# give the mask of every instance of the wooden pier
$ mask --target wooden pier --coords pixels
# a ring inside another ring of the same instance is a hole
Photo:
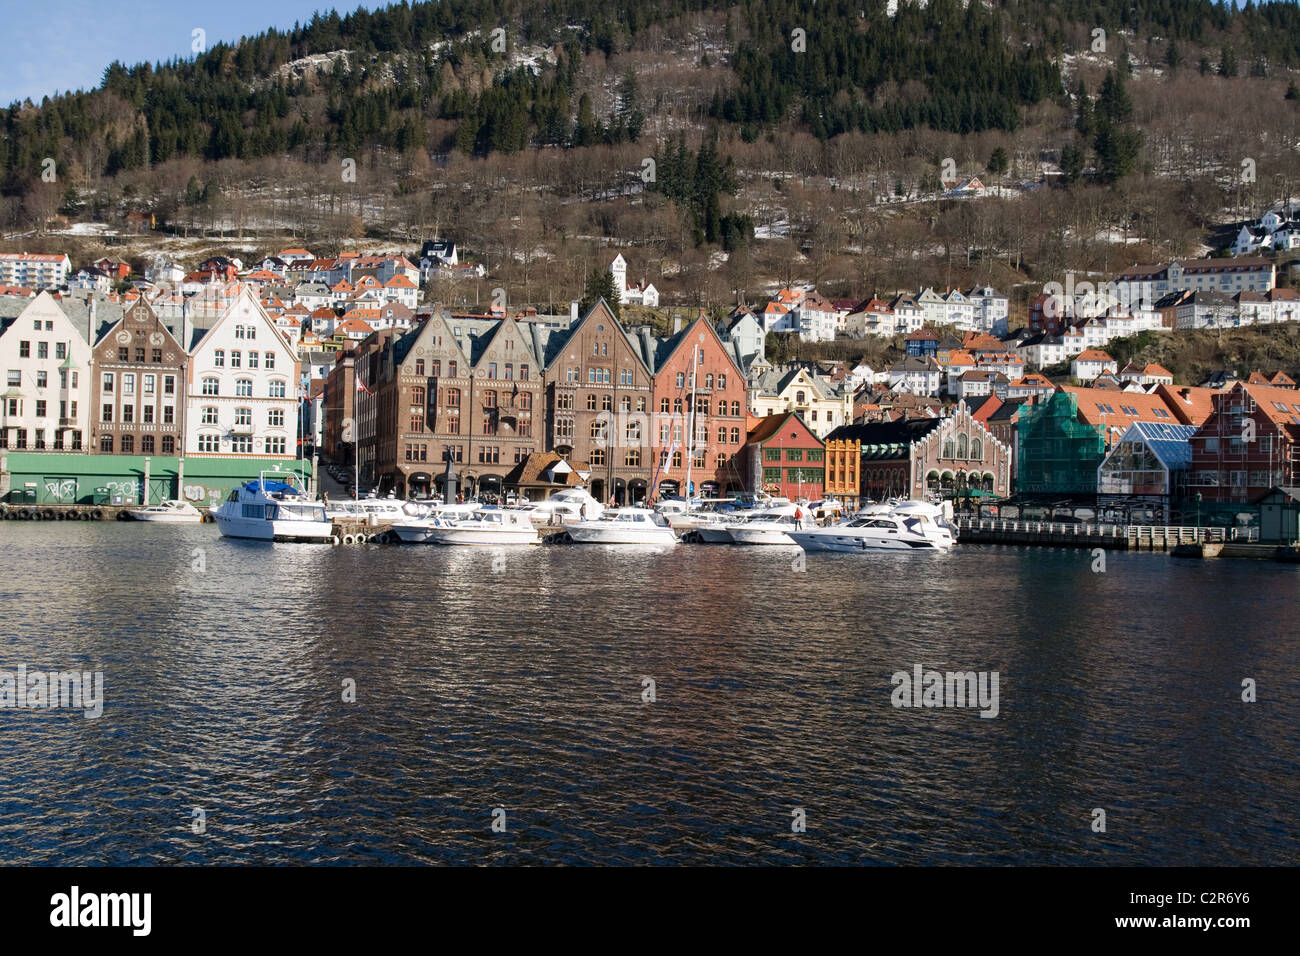
[[[1229,529],[1179,526],[1147,526],[1016,520],[961,517],[956,519],[960,543],[989,544],[1007,544],[1094,549],[1171,552],[1176,548],[1201,545],[1203,556],[1239,556],[1256,555],[1270,558],[1278,548],[1236,539]]]

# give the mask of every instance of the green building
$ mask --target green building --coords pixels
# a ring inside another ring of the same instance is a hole
[[[150,504],[169,499],[184,499],[201,507],[224,500],[231,488],[258,476],[259,472],[277,470],[298,473],[305,483],[312,473],[310,460],[213,457],[192,457],[146,456],[37,453],[7,451],[0,456],[0,500],[15,504],[135,504],[142,503],[146,470],[148,474]]]
[[[1100,429],[1079,420],[1076,395],[1058,391],[1044,403],[1023,405],[1019,414],[1017,434],[1018,451],[1016,491],[1021,494],[1068,495],[1096,495],[1098,487],[1098,469],[1105,456],[1104,439]]]

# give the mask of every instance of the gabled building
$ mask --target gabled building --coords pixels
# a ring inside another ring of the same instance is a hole
[[[104,454],[174,455],[184,446],[188,352],[148,304],[138,299],[95,345],[92,383],[90,452]]]
[[[853,392],[845,383],[835,384],[816,372],[802,365],[767,370],[755,380],[751,389],[750,408],[754,415],[767,416],[788,412],[796,412],[816,435],[823,436],[838,426],[851,421]]]
[[[825,481],[825,445],[794,412],[784,412],[762,417],[748,432],[746,443],[741,453],[739,471],[744,477],[746,491],[754,493],[762,492],[795,500],[819,500],[824,497]]]
[[[549,426],[545,450],[559,452],[578,473],[587,473],[589,492],[599,500],[625,503],[649,499],[653,470],[652,439],[648,422],[635,417],[649,415],[654,386],[652,375],[641,351],[602,299],[568,331],[562,331],[546,349],[545,400]],[[618,414],[634,416],[619,421]]]
[[[184,420],[186,456],[240,456],[278,460],[296,457],[299,363],[294,349],[276,327],[248,287],[241,287],[233,302],[209,329],[197,331],[200,338],[191,348],[187,365]]]
[[[902,361],[891,366],[889,384],[891,390],[908,392],[914,395],[929,396],[933,397],[940,394],[941,380],[941,370],[936,360],[930,356],[922,358],[909,355]]]
[[[1188,488],[1212,502],[1249,502],[1263,496],[1276,486],[1293,486],[1300,482],[1300,396],[1293,389],[1239,383],[1213,397],[1214,409],[1192,439],[1192,474]]]
[[[1198,429],[1191,425],[1135,422],[1124,433],[1107,454],[1098,469],[1098,504],[1102,507],[1123,507],[1130,510],[1136,505],[1147,505],[1161,523],[1170,524],[1172,502],[1184,495],[1192,458],[1190,441]]]
[[[0,396],[0,448],[37,451],[46,450],[83,451],[88,428],[92,391],[90,379],[91,352],[86,340],[48,291],[42,291],[24,305],[16,317],[0,321],[0,367],[5,373],[5,390]]]
[[[703,314],[679,333],[659,342],[642,336],[653,373],[653,417],[644,424],[650,429],[658,475],[652,491],[660,496],[686,494],[686,462],[690,455],[692,493],[715,497],[728,489],[742,491],[745,485],[736,461],[747,434],[747,383],[739,364]],[[619,400],[630,405],[631,395]]]

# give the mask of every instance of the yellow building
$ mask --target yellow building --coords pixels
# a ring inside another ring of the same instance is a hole
[[[856,505],[860,494],[860,476],[861,446],[858,440],[832,440],[825,443],[825,494],[844,500],[848,503]]]

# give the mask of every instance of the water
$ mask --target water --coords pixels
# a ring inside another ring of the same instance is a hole
[[[90,721],[74,711],[0,710],[0,863],[802,863],[1281,864],[1300,858],[1300,721],[1296,721],[1299,567],[1231,560],[1183,562],[1162,555],[1109,553],[1104,574],[1085,551],[960,546],[952,555],[808,555],[805,572],[792,570],[797,550],[687,546],[664,552],[561,545],[520,551],[270,545],[222,540],[213,527],[5,522],[0,528],[1,667],[103,670],[105,715]],[[1000,672],[1000,714],[892,708],[890,674],[915,665]],[[1259,703],[1240,701],[1242,678],[1258,680]],[[1107,833],[1091,832],[1092,808],[1106,809]],[[506,833],[491,832],[495,807],[505,808]],[[806,813],[806,833],[790,832],[795,808]],[[643,678],[653,678],[657,701],[643,702]],[[343,702],[344,680],[355,681],[356,703]],[[203,810],[205,833],[192,833],[195,808]]]

